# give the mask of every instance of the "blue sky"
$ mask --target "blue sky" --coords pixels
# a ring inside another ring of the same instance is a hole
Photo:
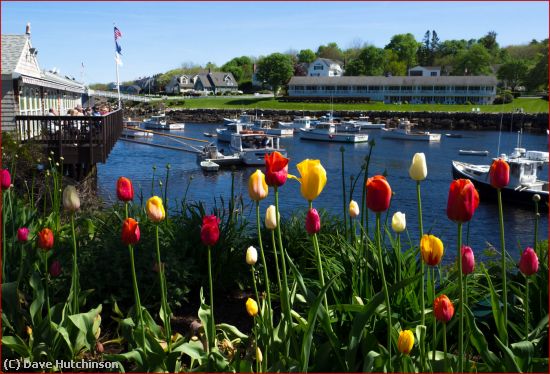
[[[115,81],[113,22],[123,33],[121,41],[123,66],[119,69],[121,81],[166,71],[188,62],[205,65],[208,61],[221,65],[234,57],[245,55],[257,57],[275,52],[310,48],[315,51],[319,45],[335,41],[343,49],[365,42],[383,48],[394,34],[411,32],[419,42],[427,30],[436,30],[440,40],[480,38],[489,31],[497,31],[497,40],[501,46],[526,43],[533,39],[541,40],[548,37],[548,2],[502,1],[484,2],[228,2],[1,2],[1,33],[6,34],[23,34],[27,22],[31,22],[33,46],[39,50],[38,58],[42,68],[58,68],[62,74],[81,79],[81,63],[85,65],[83,80],[87,83]]]

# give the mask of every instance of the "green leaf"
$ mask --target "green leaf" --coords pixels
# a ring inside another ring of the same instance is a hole
[[[243,339],[247,339],[248,337],[249,336],[243,333],[236,327],[228,324],[222,323],[223,324],[218,324],[217,327],[218,329],[223,331],[236,337]]]
[[[20,337],[16,335],[17,336],[3,336],[1,341],[3,346],[12,350],[16,352],[24,358],[30,357],[31,352],[28,347],[25,343]]]
[[[30,278],[30,285],[33,290],[33,301],[30,307],[30,313],[33,326],[37,326],[41,322],[42,318],[42,309],[45,301],[43,283],[40,276],[39,272],[33,272]]]
[[[466,313],[467,320],[470,332],[470,341],[475,348],[482,357],[485,362],[490,367],[491,371],[502,371],[503,368],[500,360],[493,352],[489,350],[487,342],[483,334],[476,325],[474,317],[471,311],[466,304],[463,309],[467,312]]]
[[[507,346],[503,344],[499,338],[495,335],[495,339],[497,343],[497,344],[503,353],[503,359],[506,369],[506,371],[511,372],[522,372],[519,366],[513,353]]]
[[[17,282],[10,282],[2,284],[1,288],[2,302],[2,311],[10,322],[10,327],[12,323],[19,332],[22,328],[22,314],[20,308],[20,304],[18,294],[18,286]]]
[[[522,371],[528,371],[531,364],[534,353],[535,348],[533,343],[529,341],[522,341],[510,344],[510,347],[516,358],[516,362],[521,365]]]
[[[179,352],[185,354],[194,360],[198,360],[199,364],[203,359],[206,359],[206,353],[203,346],[201,342],[197,340],[182,344],[174,349],[173,352]]]
[[[498,334],[501,340],[507,341],[508,335],[506,323],[503,312],[501,308],[502,303],[501,303],[492,283],[491,278],[484,266],[481,266],[487,280],[490,292],[491,300],[491,305],[495,322],[497,329]]]

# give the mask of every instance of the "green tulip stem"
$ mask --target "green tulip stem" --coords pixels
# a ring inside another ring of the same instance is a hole
[[[164,267],[161,261],[160,251],[159,234],[159,229],[158,224],[155,224],[156,253],[157,262],[158,266],[159,281],[161,290],[161,303],[163,311],[164,326],[165,330],[168,352],[171,352],[171,326],[170,315],[168,310],[167,293],[165,278]]]
[[[387,348],[389,357],[388,362],[388,372],[392,372],[391,337],[391,330],[392,326],[391,319],[391,308],[389,298],[389,296],[384,270],[381,244],[380,219],[380,214],[378,211],[376,214],[376,237],[378,252],[378,259],[379,269],[382,279],[382,284],[385,297],[387,317]]]
[[[325,285],[324,275],[320,251],[317,234],[311,235],[312,241],[314,248],[316,257],[317,267],[321,289],[323,289]],[[327,297],[325,292],[323,299],[325,308],[328,316],[329,315],[329,311]],[[312,201],[308,201],[310,211],[312,208]]]
[[[73,303],[73,307],[72,314],[79,314],[79,297],[78,293],[79,289],[78,274],[77,249],[76,236],[75,232],[74,217],[74,211],[71,215],[71,230],[72,234],[73,256],[73,266],[72,283]]]
[[[214,309],[213,284],[212,280],[211,251],[211,247],[209,244],[208,249],[208,270],[209,280],[210,296],[211,320],[211,324],[209,333],[208,346],[208,352],[212,352],[212,351],[215,346],[215,330]]]
[[[133,285],[134,295],[137,312],[138,322],[141,326],[142,330],[141,329],[142,341],[142,348],[145,355],[146,353],[145,327],[142,314],[142,309],[140,299],[136,273],[135,266],[134,253],[134,249],[132,245],[128,245],[129,253],[130,253],[131,267]]]
[[[272,309],[270,287],[270,283],[268,275],[267,266],[264,253],[262,238],[261,232],[260,213],[259,201],[256,201],[256,209],[257,227],[258,243],[259,241],[260,252],[263,268],[264,277],[267,296],[268,312],[267,310],[268,327],[272,332],[273,330],[271,314]]]
[[[461,249],[462,243],[462,224],[460,221],[457,225],[458,227],[458,231],[457,236],[458,240],[457,247],[458,274],[459,286],[459,325],[458,348],[459,352],[458,356],[459,362],[459,367],[458,372],[464,372],[463,363],[464,365],[464,349],[463,344],[464,322],[464,295],[463,284],[462,261]]]
[[[251,267],[251,272],[253,283],[254,290],[256,299],[259,304],[260,302],[259,294],[258,292],[256,278],[255,273],[255,269],[253,264]],[[262,307],[261,309],[260,307],[260,311],[259,313],[261,314]]]
[[[51,311],[49,295],[49,281],[48,260],[48,252],[44,250],[44,256],[43,254],[44,260],[44,269],[45,289],[46,305],[47,309],[47,313],[49,321],[51,322]]]
[[[508,346],[508,336],[507,332],[508,324],[507,294],[507,287],[506,254],[504,233],[503,210],[502,202],[501,189],[498,187],[497,191],[499,214],[500,240],[501,248],[501,256],[502,278],[502,301],[504,312],[504,321],[505,339],[504,344]]]
[[[538,232],[539,220],[540,216],[539,211],[539,205],[538,201],[535,201],[535,218],[534,237],[534,241],[533,248],[539,259],[541,257],[539,252],[537,252]]]
[[[425,266],[423,261],[421,259],[420,263],[421,269],[421,291],[420,295],[421,311],[421,325],[425,327],[425,288],[424,284],[425,280]],[[423,234],[422,209],[420,187],[420,181],[416,181],[417,202],[418,216],[418,224],[420,236],[421,241]],[[425,362],[424,358],[425,350],[425,337],[419,344],[420,349],[422,358],[421,361],[421,371],[423,371]]]
[[[254,346],[255,348],[254,353],[254,357],[257,358],[258,342],[258,337],[257,328],[256,317],[253,317],[253,324],[254,342]],[[261,370],[261,362],[260,362],[256,359],[256,371],[258,374]]]
[[[397,259],[398,271],[397,280],[399,283],[402,279],[402,276],[401,271],[402,273],[401,254],[401,246],[400,233],[397,233],[396,244],[397,252],[396,261]],[[403,295],[402,290],[402,288],[399,292],[401,296]]]
[[[435,313],[434,315],[433,322],[432,327],[433,325],[433,342],[432,361],[435,361],[436,349],[436,344],[437,326],[435,317]],[[431,278],[432,286],[432,305],[435,298],[435,284],[436,286],[435,277],[435,268],[437,265],[431,268]]]
[[[128,210],[128,202],[125,202],[125,218],[127,219],[129,217]]]
[[[525,276],[526,281],[525,294],[525,298],[524,302],[525,306],[525,340],[528,340],[529,330],[529,277]]]
[[[275,186],[274,188],[276,216],[276,221],[277,223],[276,228],[277,232],[279,249],[281,254],[282,274],[283,286],[282,290],[283,298],[282,298],[285,317],[287,321],[287,325],[289,333],[292,334],[292,328],[291,309],[286,266],[285,253],[282,241],[281,228],[280,222],[279,207],[278,188]],[[290,346],[287,343],[286,348],[286,352],[288,356]]]
[[[9,193],[9,190],[7,190],[2,192],[2,238],[5,238],[6,228],[5,229],[6,224],[5,224],[7,217],[7,209],[5,209],[6,197]],[[7,281],[5,267],[7,256],[7,240],[2,240],[2,281],[5,282]]]
[[[20,259],[19,270],[17,280],[18,289],[22,290],[21,289],[21,281],[23,273],[25,249],[25,245],[23,242],[21,245],[20,255]]]
[[[443,326],[443,340],[444,358],[444,372],[447,372],[448,370],[447,346],[446,331],[447,331],[446,327],[446,323],[444,323]]]
[[[342,145],[340,148],[341,156],[341,169],[342,189],[343,209],[343,213],[344,231],[346,234],[346,238],[348,237],[347,234],[348,230],[347,223],[347,219],[346,198],[345,177],[345,172],[344,153],[345,149]],[[311,208],[311,200],[310,203],[310,210]],[[327,312],[328,314],[328,309]]]
[[[272,245],[275,261],[276,272],[279,292],[280,293],[282,292],[281,279],[279,267],[279,264],[277,250],[275,238],[275,234],[274,230],[270,230],[271,234]]]

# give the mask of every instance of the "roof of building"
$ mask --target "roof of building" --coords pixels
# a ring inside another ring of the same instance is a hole
[[[422,85],[497,85],[497,78],[493,76],[402,76],[394,76],[390,77],[378,76],[353,76],[331,77],[293,76],[288,85],[326,85],[330,86],[341,85]]]
[[[408,70],[413,70],[421,68],[422,69],[433,71],[437,71],[442,69],[441,68],[440,66],[422,66],[418,65],[418,66],[413,67]]]
[[[84,87],[84,84],[75,80],[76,79],[66,76],[62,76],[56,73],[54,73],[50,71],[42,71],[41,74],[42,78],[46,80],[66,85]]]
[[[21,55],[26,44],[28,39],[27,35],[7,35],[1,34],[1,70],[2,74],[11,74],[14,72],[21,57]]]
[[[342,64],[343,66],[343,62],[342,62],[338,60],[331,59],[325,58],[317,58],[314,62],[319,60],[324,63],[328,66],[329,66],[332,64],[337,64],[341,66]]]
[[[207,75],[213,86],[217,87],[228,86],[235,86],[236,84],[235,78],[233,77],[232,73],[220,72],[212,72],[207,74]],[[235,84],[228,85],[225,81],[225,77],[229,77],[229,79]]]

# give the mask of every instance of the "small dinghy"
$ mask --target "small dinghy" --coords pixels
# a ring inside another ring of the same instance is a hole
[[[459,154],[462,155],[484,156],[488,156],[489,155],[489,151],[485,150],[459,150]]]
[[[210,160],[208,160],[200,162],[200,165],[203,171],[212,172],[216,172],[218,171],[220,166],[216,163]]]

